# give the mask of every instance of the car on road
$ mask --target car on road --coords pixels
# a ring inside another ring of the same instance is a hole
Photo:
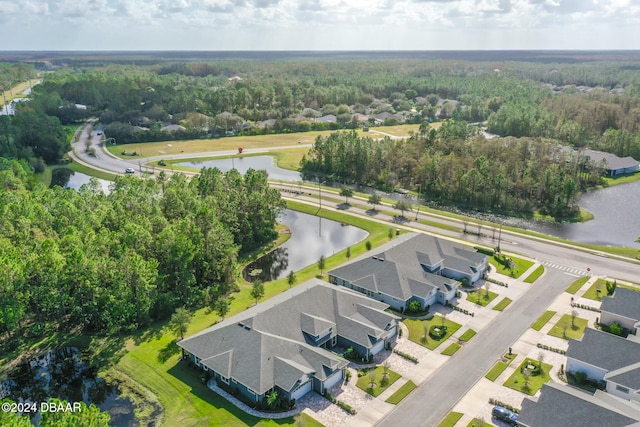
[[[504,421],[512,425],[517,425],[518,418],[518,414],[517,414],[510,410],[504,407],[500,406],[495,406],[492,411],[492,416],[499,420]]]
[[[125,173],[130,174],[136,173],[134,172],[136,171],[132,168],[126,168],[125,171]]]

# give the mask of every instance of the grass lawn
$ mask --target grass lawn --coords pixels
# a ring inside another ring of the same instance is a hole
[[[604,181],[606,182],[608,186],[624,184],[634,182],[640,179],[640,172],[633,173],[620,175],[616,177],[603,177]]]
[[[572,320],[570,314],[565,314],[554,326],[548,333],[548,335],[566,339],[572,338],[573,339],[580,339],[582,336],[586,327],[588,326],[588,321],[589,320],[577,317],[575,319],[575,326],[572,326]],[[564,327],[565,323],[567,325],[566,330],[566,337],[564,331]]]
[[[459,338],[460,341],[466,342],[470,340],[476,335],[476,331],[473,330],[473,329],[469,329],[463,333]]]
[[[464,414],[457,412],[450,412],[438,425],[438,427],[451,427],[455,426],[457,422],[461,419]]]
[[[476,291],[467,294],[467,300],[474,303],[482,306],[486,306],[498,296],[498,294],[484,289],[480,289]]]
[[[504,358],[508,359],[506,362],[502,360],[497,361],[491,369],[484,377],[491,381],[495,381],[517,356],[517,354],[505,354]]]
[[[533,283],[543,274],[545,270],[543,265],[540,265],[527,277],[524,280],[525,283]]]
[[[401,401],[412,391],[417,387],[410,379],[408,382],[403,385],[386,400],[386,402],[396,405]]]
[[[510,298],[506,297],[493,307],[493,310],[499,311],[503,311],[512,301]]]
[[[371,370],[367,371],[364,376],[358,378],[357,387],[370,394],[376,397],[386,390],[387,388],[401,377],[400,374],[388,369],[388,378],[385,382],[383,379],[384,369],[382,366],[378,366],[373,370],[374,374],[373,382],[374,386],[372,388]]]
[[[206,139],[152,142],[110,146],[109,151],[120,158],[124,146],[127,152],[137,152],[140,157],[151,157],[167,155],[224,151],[235,150],[239,147],[246,149],[266,149],[275,147],[286,146],[296,147],[300,144],[313,144],[318,135],[327,136],[337,131],[312,131],[300,133],[228,137],[217,139]],[[399,125],[401,126],[372,128],[370,129],[398,136],[409,136],[409,131],[417,131],[420,125]],[[364,133],[362,129],[357,129],[356,133],[360,136],[378,137],[379,134]]]
[[[501,274],[515,278],[518,278],[534,264],[533,262],[513,256],[509,256],[496,254],[489,258],[489,262],[495,267],[497,272]],[[508,269],[506,263],[505,258],[511,259],[515,264],[513,270]]]
[[[179,349],[176,345],[175,337],[160,325],[153,331],[142,332],[134,338],[128,339],[126,344],[127,354],[120,359],[113,369],[124,373],[143,388],[153,392],[165,410],[163,421],[163,425],[186,425],[203,426],[216,425],[235,426],[256,425],[261,426],[294,425],[293,417],[282,420],[262,420],[248,415],[207,389],[201,382],[201,372],[191,368],[184,362],[178,363]],[[322,210],[320,216],[366,229],[369,233],[368,239],[374,247],[388,241],[388,226],[336,212]],[[199,332],[220,320],[217,314],[205,308],[198,310],[194,314],[186,337]],[[250,296],[250,284],[240,283],[240,292],[235,293],[228,318],[254,305],[255,301]],[[280,293],[289,288],[285,278],[265,284],[265,300]],[[301,283],[313,277],[319,273],[316,263],[296,272],[297,283]],[[327,258],[326,271],[346,261],[346,250]],[[318,208],[295,202],[288,202],[288,207],[305,212],[315,214]],[[366,251],[364,241],[351,247],[351,253],[353,257]]]
[[[442,316],[435,316],[429,320],[417,320],[407,319],[403,320],[409,331],[409,339],[414,342],[432,350],[436,348],[458,330],[461,326],[461,325],[447,319],[446,318],[444,324],[447,328],[447,334],[438,341],[427,334],[426,342],[424,336],[424,328],[426,327],[428,331],[431,326],[442,326]]]
[[[475,418],[467,424],[467,427],[496,427],[492,424],[487,422],[482,419],[476,418]]]
[[[575,295],[589,279],[589,278],[590,277],[587,276],[576,279],[568,288],[564,291],[570,294]]]
[[[441,354],[447,356],[451,356],[457,352],[461,347],[460,345],[456,343],[452,343],[452,344],[448,346],[445,350],[443,350]]]
[[[602,297],[607,295],[606,280],[602,279],[597,279],[589,288],[584,294],[583,297],[589,299],[596,301],[601,301]]]
[[[533,395],[541,388],[543,384],[547,383],[550,379],[549,373],[553,367],[551,364],[542,363],[542,371],[540,375],[535,376],[531,375],[526,386],[521,370],[530,364],[538,367],[539,362],[538,361],[527,358],[521,364],[518,368],[503,385],[507,387],[524,393],[529,395]]]
[[[556,313],[555,311],[547,311],[537,319],[535,323],[533,324],[532,324],[531,328],[537,331],[540,331],[547,323]]]
[[[116,175],[91,168],[76,162],[72,162],[63,166],[74,171],[98,178],[110,181],[114,181],[116,176]]]

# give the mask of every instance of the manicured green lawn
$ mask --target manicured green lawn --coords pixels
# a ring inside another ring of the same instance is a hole
[[[576,294],[589,279],[589,278],[590,277],[587,276],[576,279],[566,290],[566,292],[573,295]]]
[[[589,320],[577,317],[575,319],[575,325],[572,325],[572,320],[570,314],[565,314],[554,326],[548,333],[548,335],[566,339],[572,338],[573,339],[580,339],[584,333],[584,329],[588,326],[588,321]],[[564,327],[565,323],[567,325],[566,330],[566,337],[564,331]]]
[[[461,326],[461,325],[447,319],[445,320],[444,324],[447,328],[447,334],[439,340],[432,338],[428,333],[429,328],[434,325],[438,326],[442,325],[442,316],[435,316],[429,320],[417,320],[407,319],[403,320],[409,331],[409,339],[414,342],[428,348],[428,349],[433,350],[436,348],[458,330]],[[426,342],[424,338],[425,334],[424,329],[426,327],[427,331]]]
[[[438,427],[452,427],[461,419],[464,414],[456,412],[450,412],[438,425]]]
[[[540,265],[527,277],[524,280],[525,283],[533,283],[543,274],[545,270],[543,265]]]
[[[469,329],[463,333],[459,338],[460,341],[466,342],[470,340],[476,335],[476,331],[473,330],[473,329]]]
[[[504,356],[507,360],[506,362],[502,360],[497,361],[491,369],[485,376],[485,377],[491,381],[495,381],[510,364],[517,356],[517,354],[510,354],[512,355],[506,354]]]
[[[493,307],[493,310],[499,311],[503,311],[512,301],[510,298],[506,297]]]
[[[208,389],[201,381],[202,372],[188,367],[186,363],[178,362],[179,350],[175,343],[175,336],[160,325],[153,331],[143,332],[127,341],[126,346],[127,352],[117,363],[113,369],[123,372],[135,382],[155,395],[165,411],[163,418],[163,425],[216,426],[259,426],[294,425],[293,418],[275,421],[263,420],[249,416]],[[389,240],[387,236],[388,226],[331,211],[323,210],[321,216],[365,229],[370,233],[367,239],[375,247]],[[195,311],[186,336],[190,336],[216,323],[221,317],[205,308]],[[254,305],[255,301],[250,296],[250,284],[239,283],[240,292],[235,293],[228,318]],[[289,289],[285,278],[265,284],[265,295],[262,301]],[[296,285],[305,281],[320,273],[316,263],[296,272]],[[325,272],[346,261],[346,249],[328,258],[326,262]],[[318,209],[301,203],[288,202],[288,207],[315,214]],[[366,251],[365,241],[351,246],[351,255],[354,257]]]
[[[540,331],[546,324],[556,313],[555,311],[547,311],[541,315],[539,319],[530,327],[536,331]]]
[[[370,394],[376,397],[386,390],[387,388],[401,377],[400,374],[388,369],[388,379],[384,380],[384,369],[381,365],[374,369],[374,375],[373,382],[375,385],[371,387],[372,381],[370,376],[371,372],[370,370],[366,372],[364,376],[358,378],[357,387]]]
[[[417,387],[410,379],[408,382],[403,385],[386,400],[386,402],[396,405],[401,401],[412,391]]]
[[[492,424],[488,422],[478,418],[474,418],[472,421],[471,420],[467,426],[468,427],[496,427]]]
[[[508,256],[496,254],[489,258],[489,262],[495,267],[497,272],[501,274],[516,278],[518,278],[527,270],[534,264],[533,262],[513,256]],[[513,270],[508,269],[506,263],[505,258],[510,258],[515,264]]]
[[[584,298],[589,299],[596,301],[601,301],[602,297],[607,295],[606,281],[602,279],[597,279],[588,289],[583,295]]]
[[[539,362],[538,361],[526,358],[518,368],[503,385],[510,388],[524,393],[529,395],[533,395],[541,388],[543,384],[547,383],[550,379],[549,373],[553,367],[551,364],[542,363],[542,371],[540,375],[535,376],[531,375],[526,386],[522,373],[522,369],[530,364],[538,366]]]
[[[456,343],[452,343],[444,350],[443,350],[441,354],[447,356],[451,356],[457,352],[461,347],[460,345]]]
[[[491,291],[487,293],[486,289],[480,289],[467,295],[467,300],[476,304],[483,306],[485,306],[498,296],[498,294]]]

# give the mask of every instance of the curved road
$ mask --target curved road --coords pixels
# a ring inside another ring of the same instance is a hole
[[[417,425],[433,426],[438,423],[489,369],[492,365],[527,329],[567,287],[575,278],[560,269],[564,266],[584,271],[589,267],[592,274],[609,276],[636,282],[640,272],[640,266],[630,260],[551,241],[502,230],[502,247],[504,251],[522,253],[541,262],[554,264],[556,268],[546,267],[546,273],[527,292],[514,302],[487,327],[482,330],[453,357],[380,421],[380,426]],[[322,207],[364,217],[397,227],[419,230],[493,247],[498,243],[492,238],[493,230],[485,226],[480,237],[412,221],[396,224],[393,217],[382,212],[373,215],[366,207],[366,199],[352,197],[353,205],[345,209],[340,196],[335,192],[324,189],[321,193]],[[96,157],[87,156],[84,141],[90,136],[84,130],[71,155],[75,160],[92,168],[115,174],[123,174],[126,167],[138,169],[139,165],[154,159],[124,160],[113,156],[102,147],[101,136],[94,131],[90,135],[91,143],[96,149]],[[271,185],[282,190],[283,197],[318,206],[318,187],[293,184],[272,183]],[[459,230],[463,227],[461,221],[439,215],[421,212],[418,218],[452,226]],[[178,155],[170,158],[187,158],[229,155],[236,151]],[[476,231],[477,227],[470,221],[469,230]],[[407,218],[414,219],[416,213],[407,213]],[[245,152],[263,152],[268,151],[253,149]],[[382,205],[382,209],[389,212],[390,206]]]

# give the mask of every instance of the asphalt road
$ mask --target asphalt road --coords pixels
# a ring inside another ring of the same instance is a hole
[[[475,384],[508,349],[531,325],[553,301],[575,279],[557,270],[551,269],[517,300],[510,304],[501,315],[497,317],[471,340],[425,382],[398,405],[395,409],[377,425],[384,427],[409,426],[435,426]],[[493,396],[486,396],[487,400]]]
[[[575,278],[559,270],[547,267],[546,274],[533,285],[530,290],[513,303],[487,327],[459,351],[430,378],[399,405],[396,409],[380,422],[380,426],[432,426],[437,424],[490,368],[493,364],[526,330],[546,309],[551,303]],[[621,259],[614,259],[599,253],[587,253],[569,245],[558,244],[503,230],[501,247],[504,251],[520,253],[540,261],[580,269],[587,275],[587,267],[594,274],[636,281],[640,275],[640,266]],[[91,136],[92,144],[96,149],[97,157],[88,156],[85,151],[86,130],[75,145],[76,151],[72,156],[75,160],[97,169],[116,174],[124,174],[125,168],[132,167],[138,171],[138,162],[143,163],[152,159],[126,160],[116,158],[102,149],[99,135],[94,131]],[[418,223],[413,220],[400,225],[494,247],[497,243],[490,228],[485,227],[481,237]],[[392,227],[396,226],[391,216],[381,213],[373,216],[367,210],[354,207],[340,209],[340,203],[328,199],[342,200],[337,194],[322,189],[322,208],[334,209],[388,223]],[[286,189],[283,196],[311,204],[318,204],[318,189],[313,187],[302,187],[305,194],[293,194],[299,185],[271,183],[273,186]],[[420,212],[420,218],[462,228],[461,221],[439,215]],[[209,153],[179,155],[175,158],[234,154],[235,152]],[[366,205],[366,200],[352,198],[353,204]],[[415,219],[415,213],[406,213],[406,218]],[[469,225],[471,232],[478,229],[473,225]],[[392,210],[389,205],[379,209]],[[262,152],[265,150],[246,150],[253,152]]]

